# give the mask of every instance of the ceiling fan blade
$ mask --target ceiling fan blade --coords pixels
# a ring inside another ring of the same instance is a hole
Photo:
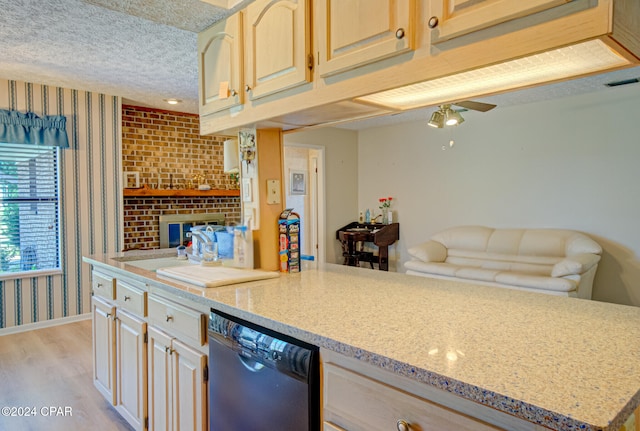
[[[462,101],[454,104],[457,106],[473,110],[482,112],[486,112],[496,107],[497,105],[468,100],[466,101]]]

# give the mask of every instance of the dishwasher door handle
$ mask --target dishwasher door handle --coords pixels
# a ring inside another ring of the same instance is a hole
[[[260,372],[265,366],[265,365],[255,360],[246,358],[244,357],[240,354],[238,354],[238,358],[239,360],[246,369],[252,372]]]

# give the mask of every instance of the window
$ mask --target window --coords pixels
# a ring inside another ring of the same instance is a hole
[[[60,269],[59,231],[58,148],[0,143],[0,276],[4,274],[40,270]]]

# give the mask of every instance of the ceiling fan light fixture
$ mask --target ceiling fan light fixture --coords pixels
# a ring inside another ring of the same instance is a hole
[[[450,126],[458,125],[464,121],[463,117],[456,111],[455,111],[448,106],[445,106],[444,111],[445,125]]]
[[[438,109],[432,113],[431,117],[428,123],[429,126],[436,128],[443,128],[444,126],[444,115],[440,109]]]

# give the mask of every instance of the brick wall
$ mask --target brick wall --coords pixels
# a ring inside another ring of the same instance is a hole
[[[124,241],[126,249],[141,248],[160,248],[159,215],[176,214],[223,213],[227,222],[240,222],[240,197],[201,197],[197,198],[187,197],[174,198],[130,197],[124,200],[125,223],[124,230]]]
[[[123,105],[122,120],[122,164],[124,172],[138,172],[141,186],[165,189],[181,189],[197,187],[199,176],[214,189],[223,189],[234,188],[234,183],[228,174],[223,174],[223,141],[228,138],[221,136],[201,136],[199,132],[199,119],[197,115]],[[137,248],[159,248],[159,214],[224,213],[227,221],[234,222],[240,221],[240,199],[236,197],[178,197],[174,198],[144,197],[124,197],[124,249]]]

